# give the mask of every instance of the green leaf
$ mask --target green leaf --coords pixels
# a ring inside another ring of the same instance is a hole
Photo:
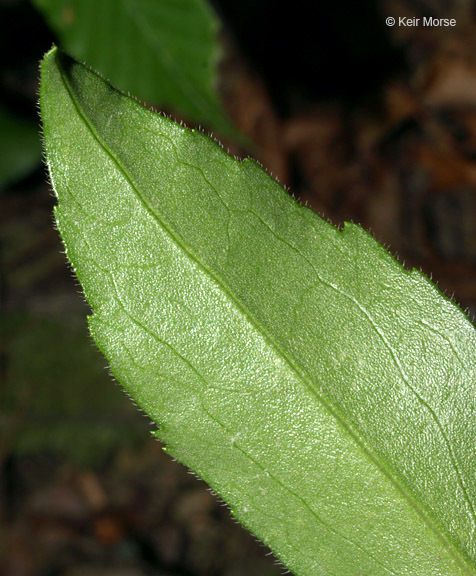
[[[144,421],[117,388],[109,385],[110,379],[104,369],[98,352],[92,348],[90,341],[78,316],[83,310],[68,310],[67,314],[59,301],[54,314],[19,313],[3,316],[0,333],[5,344],[3,351],[6,357],[4,379],[0,388],[0,404],[2,408],[2,417],[0,421],[0,449],[4,441],[9,441],[9,447],[15,454],[55,452],[68,459],[84,465],[100,464],[126,445],[139,446],[144,435],[145,427]],[[128,431],[127,438],[123,437],[121,426],[127,426]]]
[[[55,216],[69,256],[94,313],[89,319],[92,336],[109,361],[116,378],[160,427],[156,434],[171,455],[199,474],[230,506],[235,517],[264,542],[297,575],[476,575],[475,505],[476,487],[475,367],[476,333],[466,316],[418,271],[407,271],[362,228],[347,223],[342,232],[296,202],[253,161],[236,162],[204,134],[188,130],[148,110],[114,90],[98,76],[53,49],[42,64],[41,105],[48,165],[58,200]]]
[[[17,117],[0,107],[0,190],[12,181],[26,176],[41,164],[41,147],[37,124]]]
[[[206,0],[89,0],[33,0],[34,5],[39,9],[58,36],[62,47],[74,57],[91,65],[123,91],[130,92],[147,101],[181,113],[190,119],[207,124],[225,134],[233,135],[236,131],[226,117],[217,94],[217,66],[220,55],[220,48],[217,38],[219,22]]]

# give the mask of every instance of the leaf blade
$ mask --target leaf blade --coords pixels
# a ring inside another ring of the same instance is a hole
[[[431,455],[420,456],[421,440],[432,421],[431,413],[400,375],[398,388],[386,396],[376,385],[387,373],[397,348],[392,339],[393,314],[388,314],[388,298],[396,304],[397,319],[407,314],[405,306],[427,309],[429,300],[444,312],[430,317],[435,326],[451,319],[472,345],[475,333],[463,315],[418,274],[405,272],[371,237],[357,227],[347,226],[342,233],[297,204],[253,163],[238,164],[201,134],[189,132],[144,109],[116,92],[91,72],[53,52],[43,62],[42,111],[50,174],[60,202],[55,214],[71,259],[95,313],[90,320],[92,333],[118,378],[150,416],[161,424],[159,436],[174,456],[200,474],[230,504],[239,520],[265,541],[296,574],[341,573],[474,574],[474,555],[470,535],[469,492],[463,497],[471,461],[451,471],[451,457],[443,468],[448,480],[443,486],[432,480],[428,464],[445,443],[440,436],[427,442]],[[415,436],[405,429],[405,453],[420,457],[419,475],[430,485],[429,494],[420,494],[418,482],[409,485],[408,474],[392,445],[402,446],[402,438],[394,434],[403,419],[397,414],[384,425],[378,417],[398,402],[408,402],[404,416],[420,428]],[[439,510],[429,505],[436,484],[452,504]],[[376,364],[370,383],[360,372],[358,360],[363,358]],[[399,326],[399,336],[410,353],[420,332],[406,333]],[[408,283],[419,285],[419,302],[408,302]],[[470,374],[474,369],[469,344],[461,363]],[[314,262],[331,258],[340,264],[325,267],[326,278]],[[355,255],[372,257],[364,272]],[[341,327],[342,313],[350,303],[355,308]],[[93,177],[73,168],[84,161]],[[153,296],[142,293],[141,286],[154,287]],[[360,384],[355,391],[348,384],[353,378]],[[449,512],[461,535],[447,521]],[[383,442],[375,438],[375,431],[383,430]],[[382,533],[388,536],[382,558]],[[387,315],[383,315],[379,302],[387,303]],[[465,451],[473,429],[465,433]],[[344,346],[349,337],[357,350]],[[77,193],[86,186],[95,192]],[[398,361],[390,373],[398,375]],[[62,100],[52,107],[53,96]]]
[[[34,0],[35,5],[58,35],[62,47],[78,60],[87,62],[125,92],[130,92],[153,104],[158,104],[180,113],[192,120],[202,122],[224,134],[238,137],[237,131],[226,116],[218,95],[217,84],[217,69],[221,51],[217,38],[219,26],[218,20],[206,0],[186,0],[179,2],[167,0],[135,0],[104,0],[99,4],[93,0]]]

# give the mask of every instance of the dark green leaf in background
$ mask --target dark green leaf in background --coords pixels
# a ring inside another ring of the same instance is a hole
[[[160,427],[157,434],[169,453],[204,478],[229,505],[239,521],[261,538],[297,576],[356,575],[439,576],[476,574],[475,506],[476,494],[476,332],[466,316],[418,271],[407,271],[362,228],[347,223],[342,232],[296,202],[253,161],[236,162],[202,133],[188,130],[148,110],[114,90],[98,76],[54,50],[47,55],[42,66],[41,106],[48,165],[58,201],[55,216],[69,256],[94,313],[89,319],[91,332],[119,381]]]
[[[38,131],[37,123],[33,121],[23,120],[6,111],[4,108],[0,107],[0,190],[9,183],[28,174],[41,164],[41,146]]]
[[[83,61],[97,70],[119,88],[149,102],[180,113],[191,120],[204,123],[224,134],[231,134],[235,132],[224,112],[217,91],[217,67],[220,54],[218,39],[219,22],[206,0],[77,0],[32,0],[36,7],[43,13],[49,24],[57,34],[62,47],[78,60]]]
[[[104,369],[102,360],[86,336],[83,322],[84,306],[64,310],[58,301],[56,305],[57,314],[19,314],[2,321],[2,334],[5,338],[8,360],[4,380],[0,389],[0,404],[2,408],[2,416],[0,420],[0,455],[4,444],[15,454],[50,453],[59,453],[82,465],[91,465],[103,464],[119,447],[140,445],[147,426],[145,422],[131,406],[124,402],[124,397],[114,386],[110,386],[110,377]],[[121,428],[127,426],[127,438],[122,437]]]

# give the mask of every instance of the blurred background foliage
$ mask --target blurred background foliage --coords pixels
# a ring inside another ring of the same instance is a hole
[[[36,110],[39,60],[54,42],[95,68],[119,86],[179,120],[215,132],[231,153],[241,157],[251,153],[302,201],[339,225],[345,220],[359,221],[409,265],[421,267],[472,316],[476,310],[476,11],[470,0],[363,0],[355,4],[340,0],[311,7],[303,0],[295,0],[292,5],[263,0],[103,0],[0,0],[0,573],[9,576],[68,574],[125,576],[135,574],[249,576],[281,573],[266,553],[186,470],[167,458],[149,436],[150,425],[115,384],[87,332],[86,317],[89,310],[67,265],[52,219],[53,198],[45,178]],[[456,28],[386,27],[386,16],[431,16],[457,19]]]
[[[120,0],[103,0],[99,3],[95,0],[33,0],[34,5],[39,9],[57,36],[61,47],[78,60],[86,63],[98,71],[116,87],[145,101],[183,114],[188,120],[212,127],[221,133],[239,137],[227,118],[217,90],[218,78],[217,66],[221,50],[218,38],[219,21],[205,0]]]

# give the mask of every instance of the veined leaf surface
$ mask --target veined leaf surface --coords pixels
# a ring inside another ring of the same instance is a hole
[[[55,214],[68,254],[94,313],[89,318],[92,335],[107,358],[117,379],[160,427],[156,434],[170,454],[199,474],[227,502],[240,522],[262,539],[296,575],[476,575],[475,507],[476,483],[475,368],[476,332],[464,314],[418,271],[407,271],[361,227],[347,223],[342,232],[295,201],[253,161],[234,161],[218,145],[200,132],[190,131],[146,109],[115,90],[94,73],[52,49],[42,64],[41,105],[48,167],[58,201]]]
[[[44,15],[50,25],[58,35],[61,47],[77,59],[94,67],[118,87],[152,103],[181,113],[190,119],[207,125],[227,134],[236,132],[227,118],[219,99],[217,88],[217,68],[221,49],[218,40],[219,21],[206,0],[99,0],[33,0],[34,4]]]

